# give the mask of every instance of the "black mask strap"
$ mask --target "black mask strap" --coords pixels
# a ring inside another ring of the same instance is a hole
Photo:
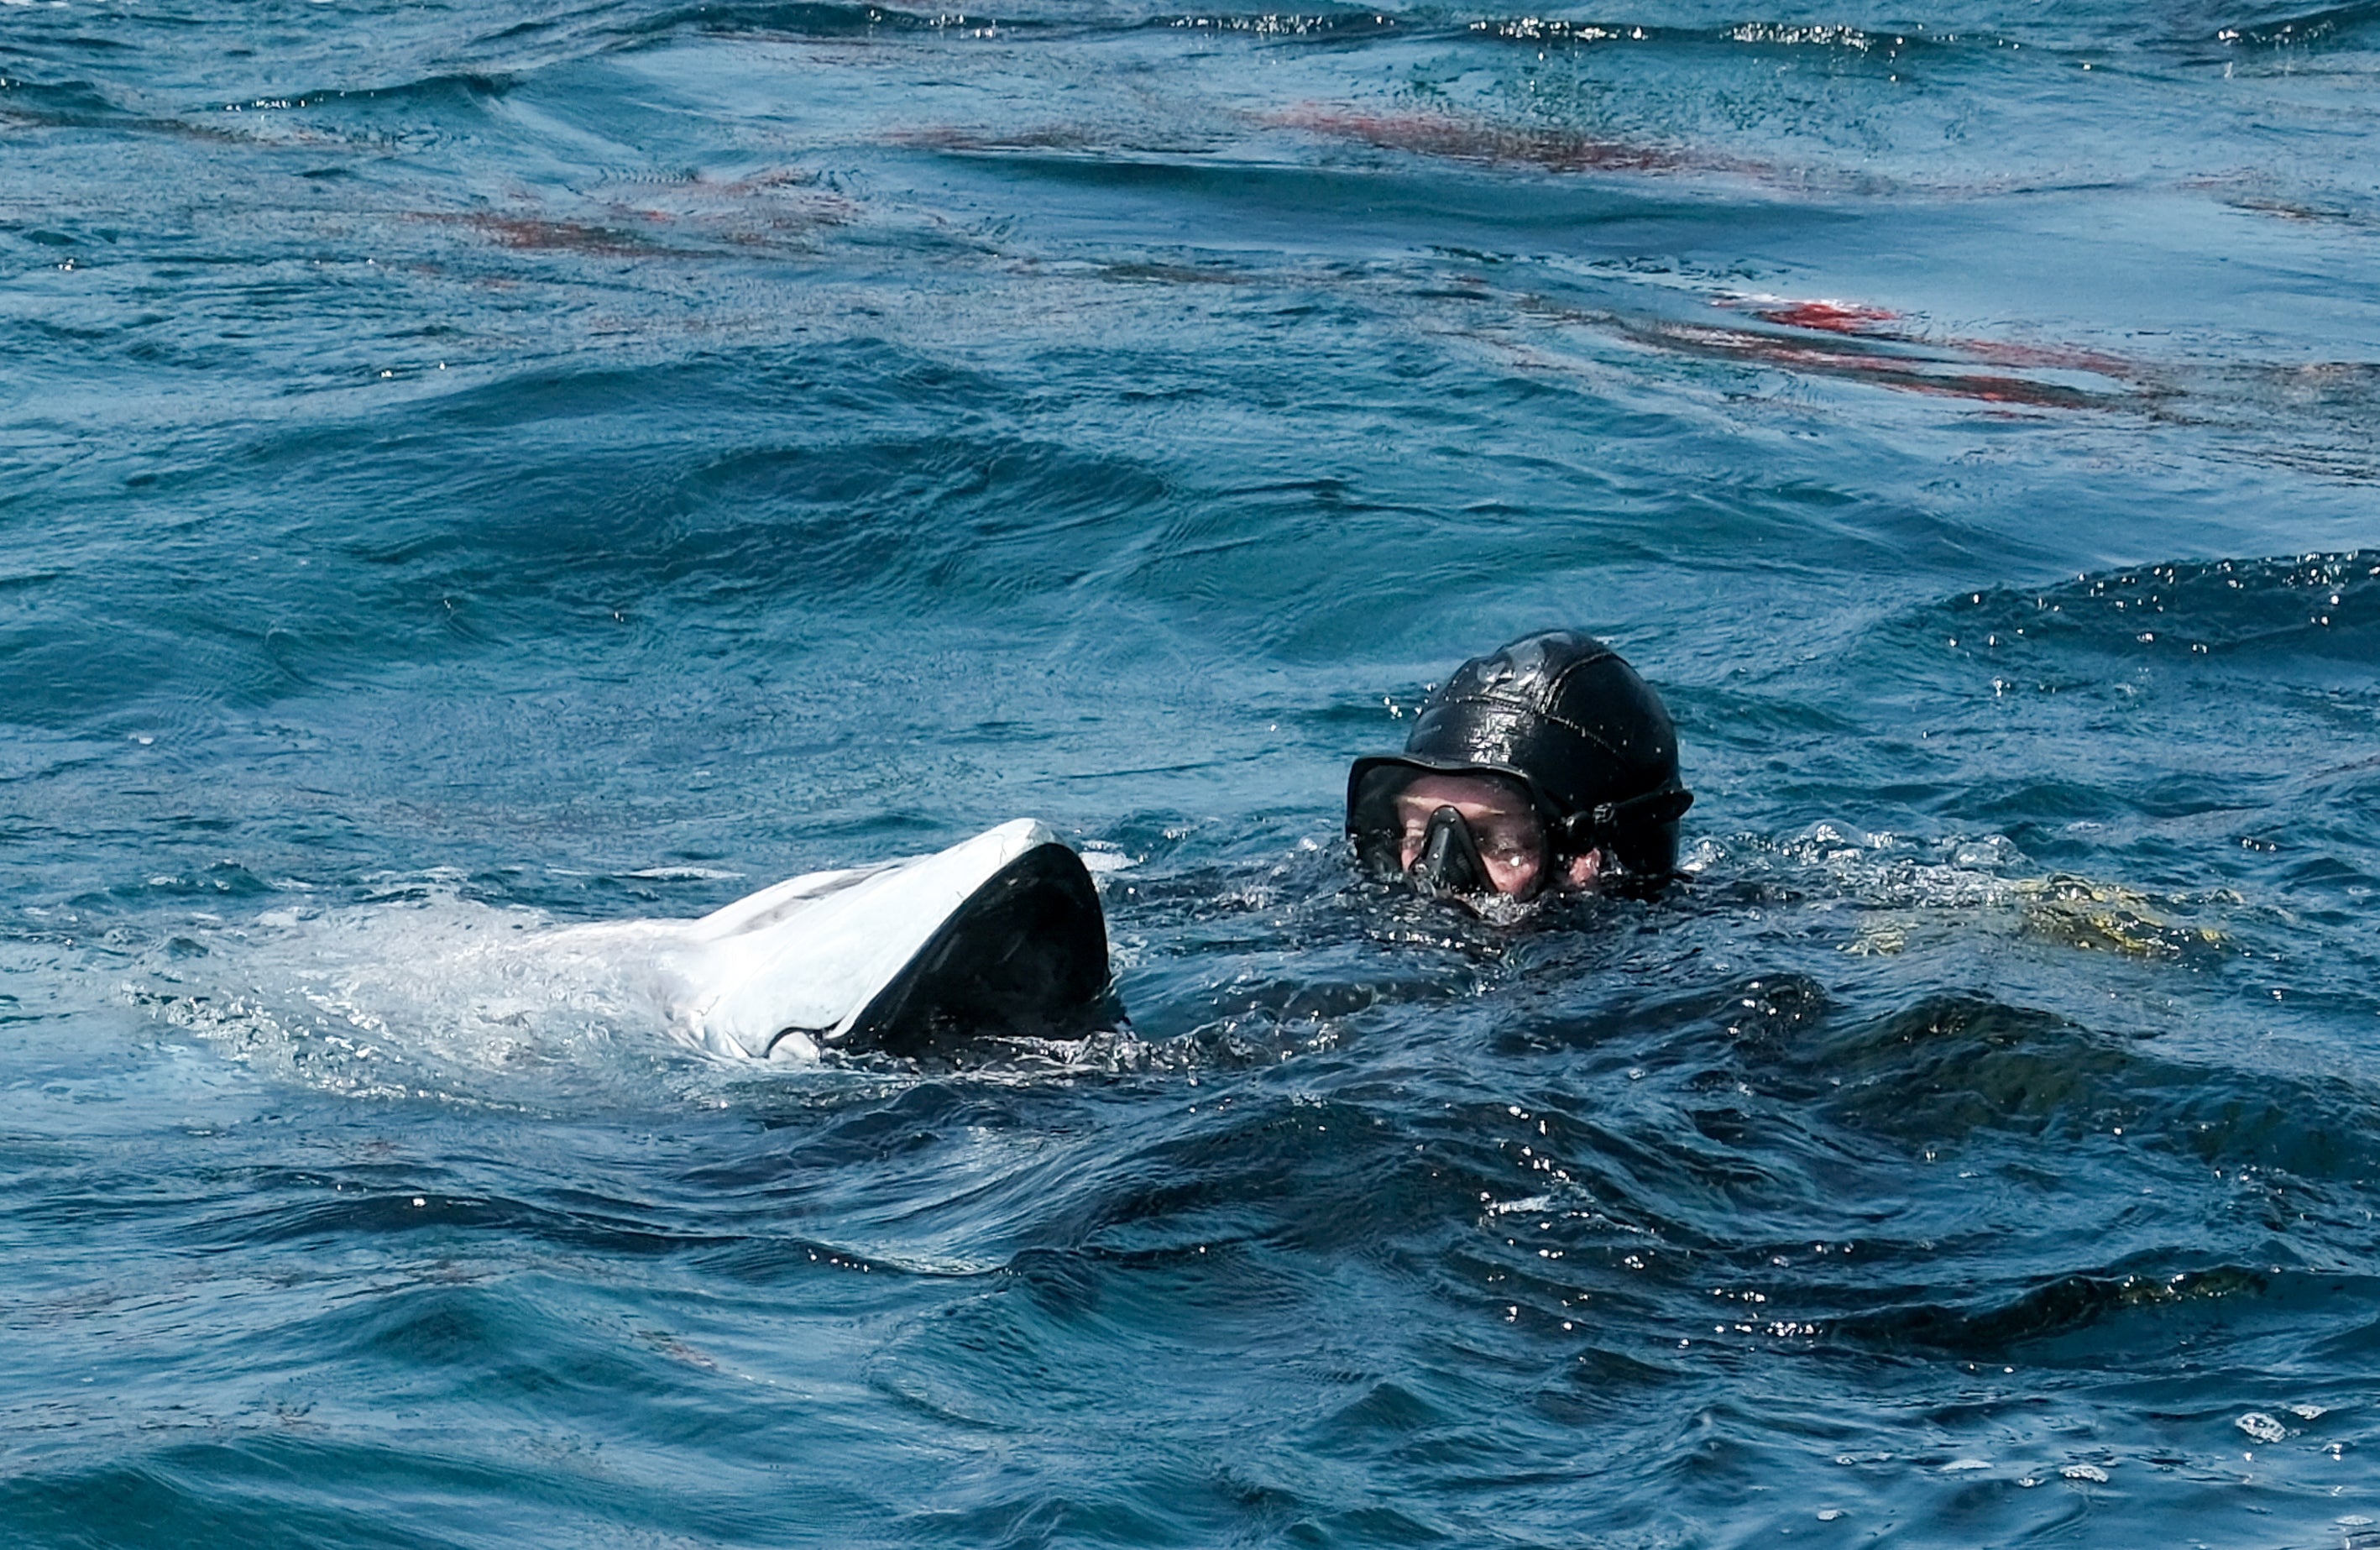
[[[1451,805],[1441,805],[1432,812],[1420,855],[1410,871],[1417,888],[1430,897],[1487,894],[1496,892],[1468,826],[1459,811]]]
[[[1585,812],[1571,814],[1554,827],[1563,852],[1574,856],[1612,844],[1624,831],[1636,827],[1654,827],[1679,820],[1694,802],[1693,792],[1672,785],[1624,800],[1598,804]]]

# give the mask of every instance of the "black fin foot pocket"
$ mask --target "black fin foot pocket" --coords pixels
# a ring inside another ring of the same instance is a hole
[[[838,1045],[848,1050],[872,1050],[901,1058],[930,1057],[977,1039],[1009,1037],[1063,1038],[1082,1035],[1121,1018],[1111,995],[1105,919],[1095,885],[1079,857],[1063,844],[1043,844],[1017,858],[984,883],[949,917],[898,975],[868,1006]]]

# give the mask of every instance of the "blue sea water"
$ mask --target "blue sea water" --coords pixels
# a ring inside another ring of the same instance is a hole
[[[0,29],[0,1542],[22,1545],[2380,1545],[2380,6],[2222,3],[1740,8],[1178,10],[1063,0],[965,16],[834,3],[9,0]],[[519,925],[698,913],[795,871],[930,849],[1020,813],[1050,820],[1098,866],[1130,1029],[980,1071],[855,1063],[759,1075],[698,1056],[605,989],[468,972],[470,944]],[[1670,698],[1695,792],[1683,886],[1491,929],[1354,886],[1337,831],[1346,761],[1399,743],[1421,692],[1461,657],[1552,624],[1609,638]]]

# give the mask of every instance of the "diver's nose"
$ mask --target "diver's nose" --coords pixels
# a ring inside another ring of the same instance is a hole
[[[1409,872],[1419,890],[1433,897],[1492,893],[1496,890],[1467,825],[1457,808],[1444,804],[1433,812],[1426,833],[1422,851]]]

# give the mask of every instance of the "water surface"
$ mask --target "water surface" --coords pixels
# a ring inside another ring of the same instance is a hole
[[[1062,1],[996,16],[822,4],[66,3],[0,8],[0,1524],[26,1545],[1119,1544],[2378,1544],[2380,958],[2372,933],[2380,655],[2380,9],[2210,4],[1528,14],[1439,8],[1189,13]],[[679,1048],[619,986],[467,970],[480,944],[550,923],[699,912],[793,872],[933,848],[1020,813],[1054,822],[1099,868],[1130,1030],[979,1070],[739,1070]],[[1463,656],[1549,624],[1603,634],[1670,696],[1694,790],[1687,883],[1662,903],[1591,902],[1501,932],[1354,886],[1337,836],[1345,761],[1399,742],[1424,689]]]

